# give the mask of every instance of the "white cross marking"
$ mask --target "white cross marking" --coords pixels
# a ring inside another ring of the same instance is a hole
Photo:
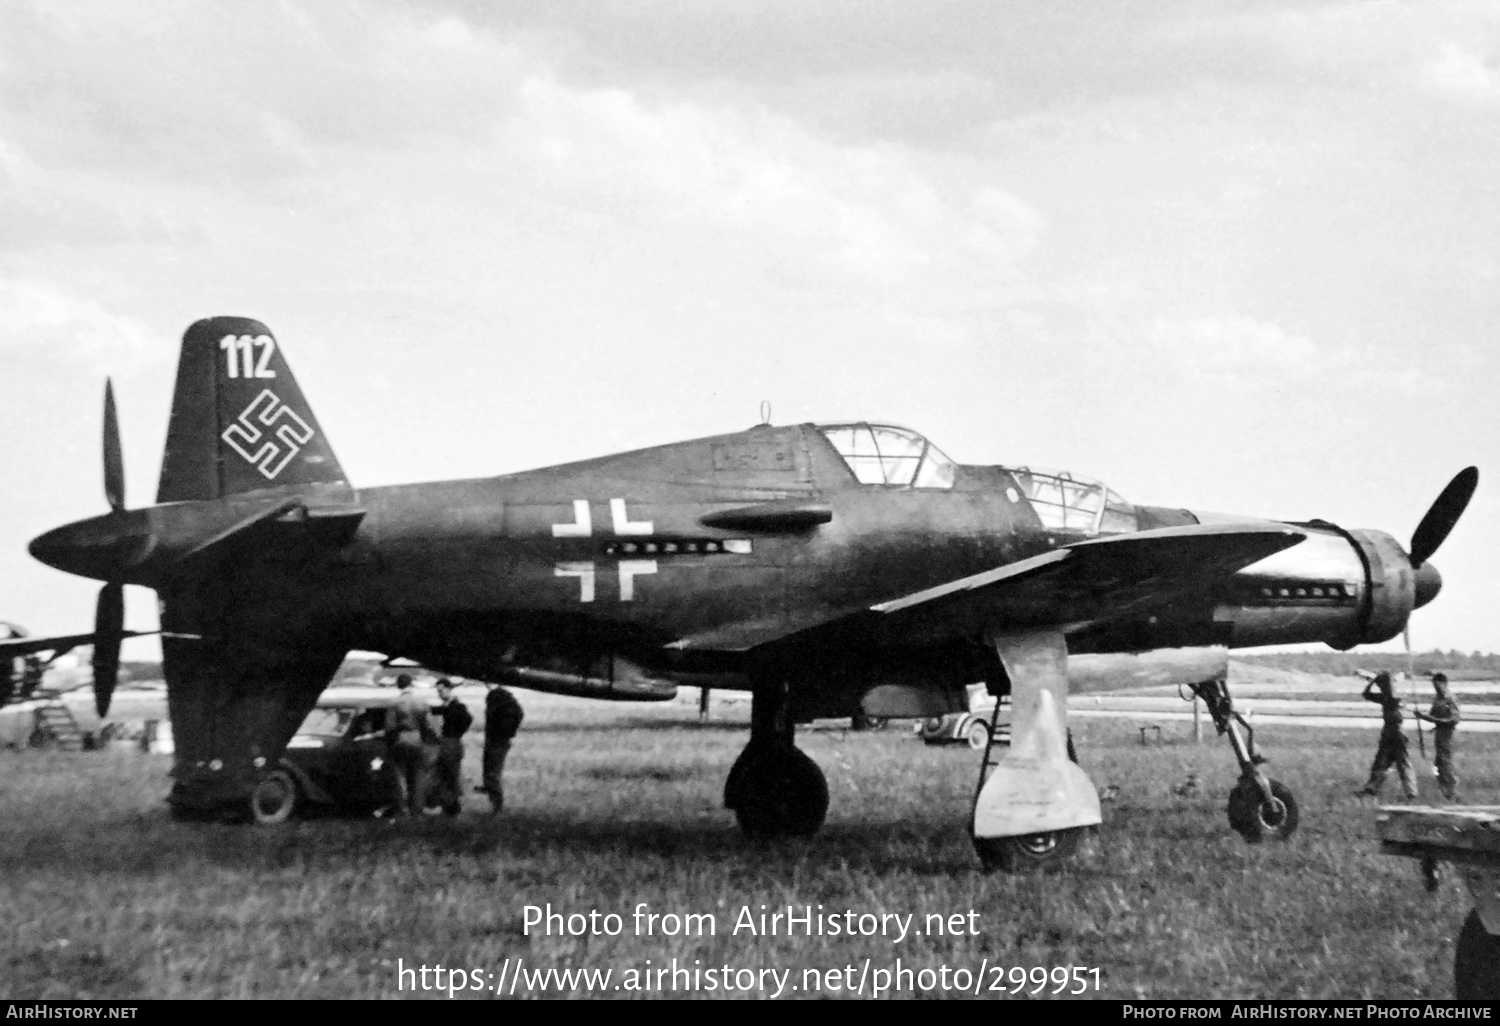
[[[595,566],[593,562],[563,562],[555,565],[554,576],[559,577],[580,577],[580,602],[587,603],[595,601]]]
[[[638,575],[656,574],[657,570],[657,564],[655,560],[621,560],[618,565],[620,592],[620,602],[633,601],[633,578]]]
[[[588,502],[584,500],[575,500],[573,504],[575,515],[575,522],[570,524],[566,523],[552,525],[552,537],[589,537],[592,531],[591,516]]]
[[[614,534],[619,535],[649,535],[654,533],[654,521],[633,522],[629,521],[624,498],[611,498],[610,503]]]

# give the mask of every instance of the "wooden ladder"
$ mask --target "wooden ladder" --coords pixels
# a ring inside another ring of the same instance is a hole
[[[44,742],[50,739],[60,750],[81,751],[85,746],[84,736],[68,706],[60,699],[53,699],[40,704],[35,711],[37,733]]]

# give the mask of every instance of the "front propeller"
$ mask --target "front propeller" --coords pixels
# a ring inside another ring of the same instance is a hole
[[[1414,576],[1414,593],[1413,608],[1419,608],[1431,602],[1441,590],[1442,578],[1436,567],[1428,561],[1446,539],[1466,509],[1476,489],[1479,477],[1477,467],[1471,466],[1459,472],[1440,493],[1413,532],[1409,552],[1409,557]]]
[[[1422,519],[1413,533],[1409,552],[1413,568],[1421,566],[1437,551],[1465,510],[1477,486],[1479,476],[1477,467],[1471,466],[1459,472],[1442,491]]]

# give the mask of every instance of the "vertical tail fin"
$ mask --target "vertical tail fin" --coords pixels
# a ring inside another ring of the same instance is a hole
[[[269,329],[258,321],[237,317],[215,317],[196,322],[184,333],[157,499],[158,503],[215,498],[286,485],[348,485],[345,475]]]

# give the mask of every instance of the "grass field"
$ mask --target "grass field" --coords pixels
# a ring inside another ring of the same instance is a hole
[[[928,748],[898,727],[866,734],[815,728],[798,736],[828,775],[833,801],[826,829],[814,840],[759,844],[742,839],[720,802],[724,774],[744,741],[743,706],[720,706],[722,720],[701,727],[687,706],[631,707],[528,701],[530,715],[511,757],[506,816],[493,820],[474,803],[454,820],[317,820],[270,828],[173,824],[164,807],[169,759],[118,749],[97,753],[0,751],[0,997],[400,997],[397,966],[478,970],[466,983],[525,969],[610,969],[609,996],[630,970],[688,967],[791,971],[785,996],[806,995],[804,969],[855,969],[917,968],[1097,967],[1100,997],[1450,997],[1453,941],[1470,901],[1451,876],[1434,896],[1422,891],[1414,863],[1377,854],[1373,805],[1350,797],[1368,769],[1375,736],[1291,728],[1265,730],[1262,742],[1302,805],[1302,828],[1292,843],[1250,847],[1229,832],[1222,808],[1235,771],[1225,744],[1192,745],[1188,726],[1167,726],[1164,744],[1142,747],[1138,723],[1078,722],[1081,761],[1099,786],[1119,786],[1099,833],[1066,869],[1037,877],[981,874],[964,828],[978,760],[967,748]],[[883,937],[756,936],[731,932],[741,906],[916,915],[977,912],[978,935]],[[523,908],[550,904],[555,912],[621,914],[620,936],[526,935]],[[1459,735],[1467,800],[1500,803],[1496,737]],[[630,913],[642,901],[655,913],[713,913],[715,936],[636,936]],[[1201,794],[1185,798],[1172,792],[1193,771],[1201,777]]]

